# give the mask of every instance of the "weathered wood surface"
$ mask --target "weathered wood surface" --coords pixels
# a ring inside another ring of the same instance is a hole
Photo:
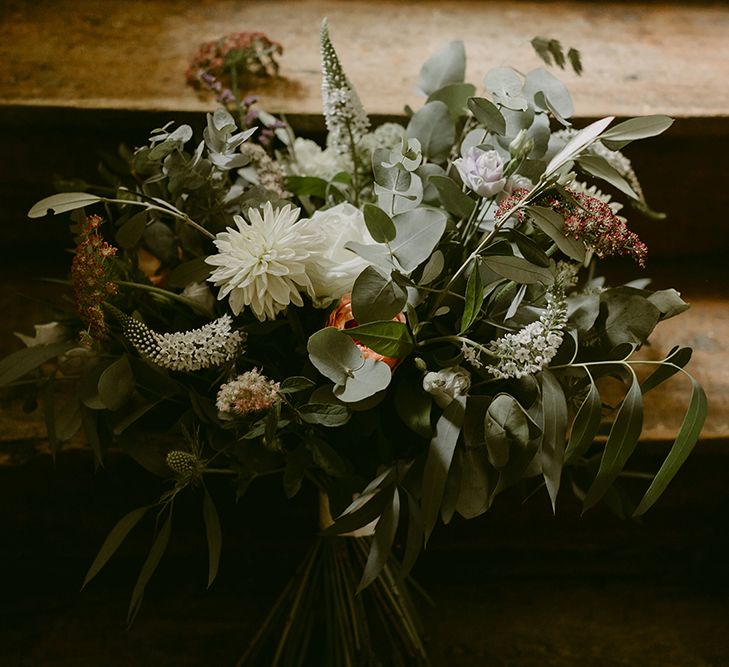
[[[261,31],[284,44],[281,78],[253,88],[269,111],[298,115],[320,115],[318,32],[321,19],[327,15],[343,63],[370,114],[401,115],[404,104],[419,104],[413,89],[418,70],[426,58],[450,39],[464,39],[468,51],[468,78],[477,83],[491,66],[511,64],[525,71],[540,64],[528,42],[536,34],[554,37],[582,51],[586,73],[581,79],[568,72],[561,75],[573,93],[579,117],[667,113],[681,118],[718,119],[723,122],[695,124],[693,132],[727,131],[729,114],[729,6],[705,3],[476,2],[427,0],[422,2],[305,0],[298,1],[176,0],[53,0],[5,0],[0,11],[0,61],[5,64],[0,80],[0,103],[5,109],[24,106],[194,111],[209,110],[211,101],[197,99],[195,93],[185,86],[183,73],[198,44],[233,31]]]

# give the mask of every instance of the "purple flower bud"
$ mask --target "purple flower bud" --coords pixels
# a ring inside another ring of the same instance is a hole
[[[457,169],[465,185],[482,197],[491,197],[503,191],[506,181],[503,175],[503,160],[496,150],[484,150],[478,147],[472,147],[466,152],[465,156],[454,161],[454,165]]]

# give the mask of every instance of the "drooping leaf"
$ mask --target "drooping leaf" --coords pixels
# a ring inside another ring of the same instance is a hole
[[[82,589],[93,579],[109,560],[117,550],[130,532],[138,523],[151,506],[144,506],[131,511],[119,520],[109,533],[87,573],[83,582]]]
[[[429,58],[423,65],[418,76],[417,86],[426,96],[449,84],[464,82],[465,77],[466,57],[463,41],[456,40],[450,42],[442,49]]]
[[[658,308],[661,313],[661,320],[665,320],[680,314],[689,309],[689,304],[683,301],[679,293],[675,289],[671,289],[660,290],[653,293],[646,297],[648,301]]]
[[[553,512],[556,508],[556,500],[560,486],[566,441],[567,417],[567,405],[564,391],[552,371],[544,370],[542,374],[542,401],[544,420],[544,430],[541,447],[538,456],[545,482],[552,504]]]
[[[595,155],[583,155],[577,159],[577,163],[584,171],[593,176],[603,180],[633,199],[638,199],[640,198],[623,176],[602,157]]]
[[[206,487],[203,485],[203,516],[205,525],[208,548],[209,562],[208,578],[207,587],[209,588],[215,579],[218,571],[222,547],[222,532],[219,517],[214,503]]]
[[[644,394],[651,390],[677,373],[679,369],[685,367],[691,359],[692,353],[692,349],[688,347],[675,347],[669,353],[662,364],[641,383],[641,391]]]
[[[101,197],[87,193],[79,192],[66,192],[50,196],[41,200],[34,205],[27,214],[29,218],[37,218],[44,217],[48,215],[55,215],[92,205],[102,200]]]
[[[596,437],[601,421],[601,398],[596,386],[588,371],[588,376],[590,380],[590,387],[573,421],[567,447],[564,456],[566,465],[573,463],[585,453]]]
[[[577,132],[557,154],[551,159],[546,168],[544,174],[546,176],[550,175],[571,160],[583,150],[595,141],[615,118],[611,116],[596,121]]]
[[[133,590],[127,617],[128,626],[132,624],[140,608],[146,587],[157,567],[168,546],[171,532],[171,513],[169,510],[165,519],[154,540],[147,557],[142,567],[136,583]]]
[[[614,346],[626,343],[634,345],[642,345],[647,339],[660,319],[660,310],[644,297],[638,294],[616,290],[607,290],[600,295],[601,309],[605,308],[607,313],[604,323],[604,332],[610,342]]]
[[[497,274],[515,282],[519,284],[529,284],[540,283],[548,285],[554,283],[554,274],[550,268],[541,267],[534,264],[521,257],[512,256],[488,255],[483,258],[482,263]]]
[[[69,350],[75,344],[62,342],[48,345],[39,345],[21,349],[10,354],[0,361],[0,387],[9,384],[17,380],[46,362],[59,356]]]
[[[496,396],[488,406],[484,419],[485,439],[489,462],[496,468],[502,468],[508,464],[511,447],[524,449],[531,438],[529,419],[522,407],[514,397],[508,394],[503,393]]]
[[[642,395],[639,384],[632,369],[627,365],[633,380],[621,405],[611,429],[602,456],[597,475],[588,492],[583,502],[583,512],[591,508],[601,499],[620,473],[637,445],[642,430],[643,420],[643,406]]]
[[[379,575],[387,563],[391,552],[399,520],[400,510],[400,497],[397,487],[393,487],[390,502],[386,504],[383,512],[377,524],[362,577],[357,589],[357,594],[371,584]]]
[[[464,419],[466,398],[458,395],[444,410],[436,425],[436,431],[430,443],[423,475],[423,488],[428,490],[422,500],[422,505],[425,539],[427,540],[432,532],[439,515],[442,501],[449,471]]]
[[[632,516],[639,516],[646,512],[658,499],[680,468],[693,449],[699,437],[707,415],[708,406],[705,392],[692,376],[690,378],[692,385],[692,391],[689,405],[677,437],[672,446],[670,451]]]

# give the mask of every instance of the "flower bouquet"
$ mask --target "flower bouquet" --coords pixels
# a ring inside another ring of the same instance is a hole
[[[154,514],[155,536],[131,597],[130,623],[171,537],[174,503],[181,492],[200,494],[209,548],[209,584],[216,577],[221,551],[221,524],[206,481],[212,475],[227,475],[238,498],[260,476],[280,473],[285,496],[295,498],[305,482],[318,489],[321,530],[313,547],[242,658],[240,664],[415,664],[427,662],[408,573],[439,522],[480,516],[498,495],[514,485],[555,505],[561,489],[571,489],[587,510],[602,501],[622,515],[641,515],[654,504],[695,445],[706,414],[706,396],[685,369],[691,349],[675,347],[663,361],[648,360],[638,354],[656,325],[688,308],[675,290],[650,291],[645,280],[610,287],[596,272],[601,257],[625,256],[643,268],[648,249],[628,226],[622,202],[655,219],[623,148],[632,141],[657,135],[672,125],[670,118],[601,119],[579,130],[572,125],[573,103],[564,85],[543,67],[523,74],[505,66],[487,72],[482,93],[465,80],[464,44],[454,41],[425,62],[417,82],[426,102],[401,125],[388,123],[374,129],[340,63],[324,21],[321,34],[323,108],[327,130],[326,148],[302,137],[219,79],[204,80],[224,104],[208,117],[200,139],[187,124],[154,129],[147,145],[125,155],[127,168],[108,171],[107,186],[53,195],[32,207],[30,218],[71,212],[76,245],[71,270],[73,312],[58,310],[56,322],[39,326],[37,335],[0,363],[3,385],[28,379],[39,388],[54,449],[81,428],[99,460],[110,445],[129,452],[162,478],[165,489],[158,501],[130,512],[113,528],[85,578],[88,584],[138,523]],[[643,395],[678,373],[692,383],[688,408],[674,444],[658,470],[636,476],[649,481],[636,498],[620,485],[641,436]],[[579,54],[553,40],[535,39],[533,45],[547,63],[580,69]]]

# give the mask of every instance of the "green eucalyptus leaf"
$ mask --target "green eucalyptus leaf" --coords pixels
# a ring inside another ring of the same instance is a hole
[[[604,495],[621,472],[637,445],[642,430],[643,420],[643,405],[641,389],[633,370],[628,366],[633,381],[621,405],[610,431],[601,459],[597,475],[589,490],[583,502],[583,513],[595,505]]]
[[[497,67],[490,70],[486,75],[484,81],[487,90],[490,94],[495,102],[509,109],[523,111],[527,110],[528,104],[526,99],[522,91],[523,86],[521,78],[515,70],[509,67]]]
[[[391,218],[379,207],[370,203],[366,203],[363,210],[365,223],[370,234],[375,241],[379,243],[387,243],[395,239],[396,234],[396,230]]]
[[[453,83],[440,88],[429,95],[427,102],[438,101],[443,102],[447,107],[455,123],[462,116],[466,115],[468,106],[468,100],[471,99],[476,92],[476,88],[473,84],[465,83]]]
[[[351,472],[351,465],[330,445],[325,440],[315,437],[307,439],[307,445],[312,455],[314,463],[327,474],[337,478],[347,477]]]
[[[409,273],[430,257],[445,231],[447,224],[447,218],[441,210],[421,208],[399,214],[394,219],[397,232],[396,238],[390,245],[391,251],[405,272]]]
[[[690,377],[692,389],[689,405],[677,437],[672,446],[670,451],[632,516],[639,516],[646,512],[657,500],[674,477],[693,449],[699,437],[706,419],[708,408],[707,399],[704,391],[694,378]]]
[[[581,153],[585,148],[596,141],[612,121],[615,118],[611,116],[596,121],[577,132],[557,154],[551,159],[546,168],[544,174],[545,177],[551,174]]]
[[[214,503],[206,487],[203,487],[203,516],[206,530],[206,534],[208,546],[209,564],[207,588],[211,586],[217,575],[220,560],[222,545],[222,532],[219,517]]]
[[[279,393],[284,394],[292,394],[307,390],[315,387],[315,383],[308,378],[301,376],[291,376],[282,381],[279,388]]]
[[[426,96],[449,84],[464,82],[466,63],[466,56],[463,42],[459,40],[450,42],[442,49],[432,56],[423,64],[418,77],[417,86]]]
[[[524,85],[524,94],[537,107],[544,111],[553,110],[558,118],[567,119],[573,115],[574,109],[571,97],[567,88],[561,81],[543,68],[538,68],[527,73]],[[549,106],[541,106],[537,93],[542,93]]]
[[[680,295],[675,289],[671,288],[657,291],[647,296],[647,300],[659,309],[661,313],[661,320],[665,320],[680,314],[689,309],[689,305],[682,299]]]
[[[370,397],[387,388],[392,378],[392,374],[389,366],[381,361],[369,358],[364,360],[363,365],[354,372],[352,377],[347,379],[346,383],[336,385],[333,390],[334,395],[340,400],[346,403],[356,403]]]
[[[31,208],[27,214],[29,218],[37,218],[44,217],[48,215],[55,215],[92,205],[102,200],[101,197],[87,193],[79,192],[66,192],[50,196],[43,199],[38,202]]]
[[[395,358],[401,358],[406,356],[414,349],[414,342],[407,326],[401,322],[389,320],[371,322],[343,330],[345,334],[382,355]]]
[[[449,152],[455,141],[455,124],[446,105],[438,100],[427,103],[412,116],[407,127],[407,136],[420,140],[423,155],[432,161],[441,162],[447,159]]]
[[[192,283],[197,283],[205,281],[209,276],[213,267],[205,262],[206,257],[197,257],[197,258],[184,262],[175,267],[169,274],[168,283],[170,287],[177,288],[183,288]]]
[[[320,373],[337,384],[343,385],[353,376],[353,372],[363,367],[364,361],[361,353],[350,337],[343,332],[332,327],[327,327],[313,334],[309,339],[307,346],[310,360]]]
[[[432,436],[431,418],[432,400],[430,396],[422,387],[422,375],[418,372],[408,371],[404,368],[398,371],[398,375],[405,374],[404,378],[399,381],[395,390],[394,401],[396,412],[405,425],[420,437],[429,440]]]
[[[135,383],[131,367],[127,357],[123,356],[114,362],[105,369],[101,375],[98,382],[98,395],[103,405],[108,409],[114,411],[120,409],[130,398],[134,390]]]
[[[510,448],[515,447],[521,449],[525,448],[531,438],[530,420],[526,413],[516,399],[508,394],[499,394],[489,403],[484,419],[485,439],[489,462],[497,469],[506,466],[509,460]]]
[[[380,320],[391,320],[403,310],[407,301],[407,293],[405,289],[392,280],[383,276],[379,271],[372,267],[366,267],[357,278],[352,289],[352,312],[358,323],[363,324]]]
[[[450,178],[446,176],[435,175],[430,177],[429,182],[435,187],[438,192],[440,200],[444,207],[451,213],[458,218],[469,219],[476,205],[476,201],[470,198],[467,194],[463,193],[460,187]]]
[[[473,97],[468,100],[468,107],[478,122],[485,126],[489,132],[502,136],[506,133],[506,123],[504,117],[496,105],[486,98],[477,97]]]
[[[311,403],[300,406],[297,411],[301,418],[305,423],[321,425],[327,427],[337,427],[343,425],[349,420],[351,413],[347,407],[336,403]]]
[[[636,345],[643,345],[660,319],[660,310],[644,297],[636,293],[628,293],[617,290],[607,290],[600,295],[601,311],[604,306],[606,313],[604,324],[604,332],[611,344],[615,346],[625,343]]]

